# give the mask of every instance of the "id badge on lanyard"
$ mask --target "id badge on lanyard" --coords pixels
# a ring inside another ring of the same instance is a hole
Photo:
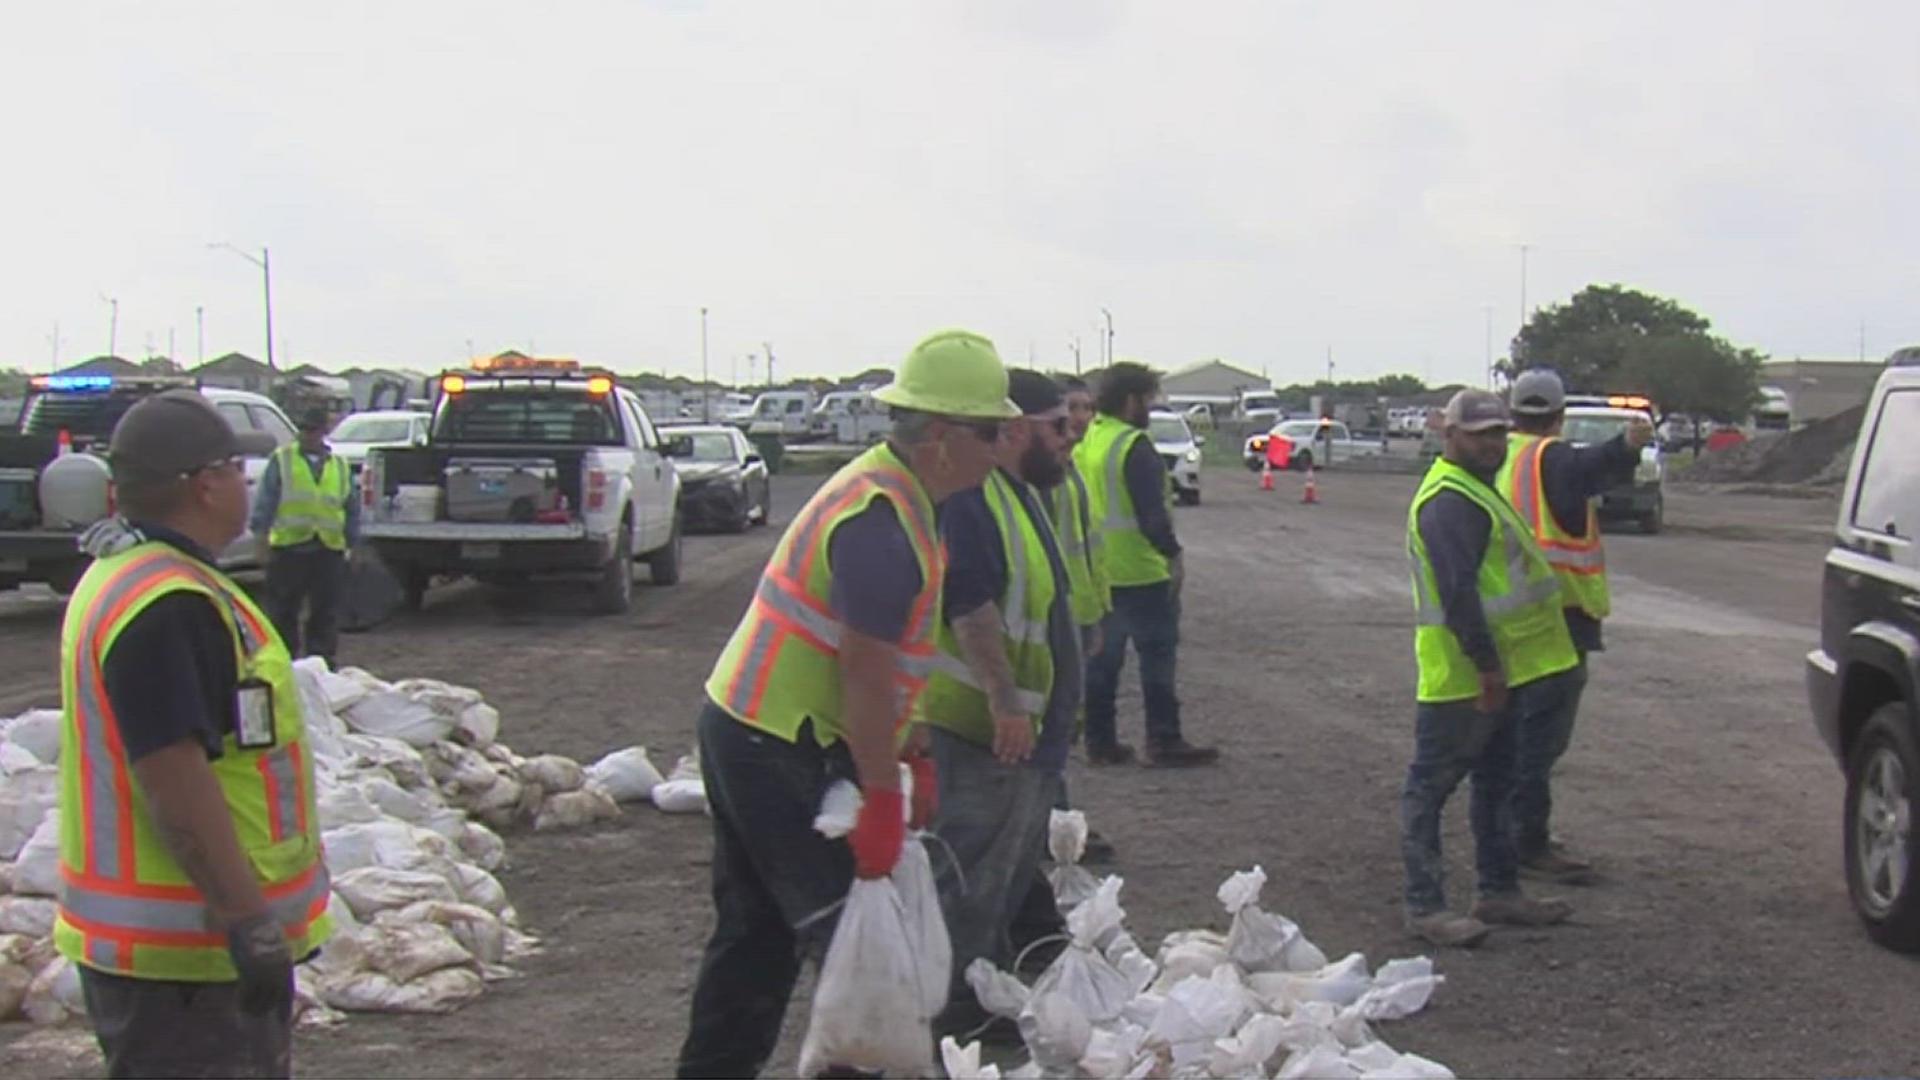
[[[244,749],[266,749],[274,747],[277,741],[274,708],[273,690],[270,684],[257,678],[245,678],[238,683],[236,692],[237,744]]]

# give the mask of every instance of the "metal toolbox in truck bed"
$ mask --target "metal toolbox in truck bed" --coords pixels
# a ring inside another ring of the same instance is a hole
[[[524,524],[564,517],[565,507],[555,461],[543,458],[452,458],[445,468],[446,516],[450,521]]]

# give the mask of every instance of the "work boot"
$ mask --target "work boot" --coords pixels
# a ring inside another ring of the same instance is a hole
[[[1572,915],[1573,906],[1564,900],[1535,898],[1516,892],[1508,894],[1484,896],[1478,899],[1471,910],[1471,916],[1485,923],[1527,927],[1543,927],[1563,922]]]
[[[1557,843],[1550,843],[1546,849],[1534,855],[1523,857],[1519,863],[1522,877],[1559,884],[1580,886],[1593,883],[1598,875],[1590,862],[1573,855]]]
[[[1094,829],[1089,828],[1080,863],[1084,865],[1104,865],[1113,862],[1118,855],[1114,845]]]
[[[1147,751],[1146,762],[1148,767],[1167,768],[1191,767],[1211,765],[1217,762],[1220,753],[1217,747],[1194,746],[1181,738],[1166,742],[1150,744]]]
[[[1478,945],[1489,935],[1490,927],[1476,917],[1457,915],[1443,910],[1419,916],[1409,915],[1407,919],[1407,931],[1437,947],[1471,948]]]
[[[1089,741],[1086,750],[1087,759],[1090,765],[1100,766],[1132,764],[1137,758],[1133,747],[1125,743],[1097,744]]]

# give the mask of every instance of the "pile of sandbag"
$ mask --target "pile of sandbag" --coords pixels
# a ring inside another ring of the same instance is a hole
[[[1088,897],[1078,875],[1055,873],[1056,896],[1067,890],[1068,945],[1031,986],[979,959],[965,973],[984,1008],[1017,1023],[1032,1061],[1007,1072],[980,1063],[980,1047],[947,1039],[940,1048],[951,1078],[1074,1076],[1113,1078],[1147,1076],[1367,1080],[1452,1077],[1448,1068],[1418,1055],[1398,1051],[1379,1037],[1373,1025],[1416,1014],[1443,981],[1427,957],[1393,960],[1372,971],[1359,952],[1333,962],[1288,919],[1259,907],[1265,873],[1258,867],[1230,876],[1217,893],[1230,920],[1227,932],[1192,930],[1169,934],[1150,958],[1125,928],[1118,876],[1100,879]],[[1051,838],[1056,856],[1073,855],[1073,834],[1084,839],[1085,823],[1057,813]]]

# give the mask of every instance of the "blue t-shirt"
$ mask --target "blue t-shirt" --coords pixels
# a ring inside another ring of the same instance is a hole
[[[828,540],[828,557],[832,578],[829,604],[839,621],[868,636],[897,645],[905,641],[915,602],[923,586],[919,562],[910,539],[888,499],[877,496],[863,512],[835,527]]]

